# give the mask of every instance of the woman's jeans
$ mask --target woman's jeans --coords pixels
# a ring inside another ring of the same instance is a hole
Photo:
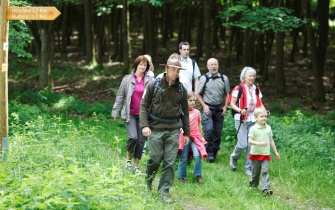
[[[192,149],[193,153],[194,164],[193,175],[197,176],[201,176],[202,170],[202,165],[201,156],[199,151],[192,139],[191,138],[189,142],[186,146],[185,144],[183,151],[180,154],[179,158],[178,171],[178,178],[186,178],[187,174],[187,170],[188,154],[190,150],[190,148]]]

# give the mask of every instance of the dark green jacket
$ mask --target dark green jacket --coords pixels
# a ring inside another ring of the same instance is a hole
[[[151,103],[154,91],[155,80],[150,81],[146,87],[141,103],[140,110],[140,124],[141,128],[145,127],[149,127],[153,130],[171,130],[183,128],[185,137],[190,135],[189,116],[188,104],[187,95],[187,90],[183,86],[184,90],[182,101],[182,110],[185,115],[181,115],[180,104],[179,81],[179,77],[170,87],[167,80],[166,81],[165,75],[161,79],[161,87],[162,91],[157,91],[152,103],[152,113],[159,118],[164,119],[174,119],[181,118],[181,122],[164,122],[153,120],[148,117],[148,107]]]

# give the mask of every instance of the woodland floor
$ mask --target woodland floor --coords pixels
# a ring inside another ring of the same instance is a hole
[[[335,55],[334,50],[328,49],[328,52],[325,67],[325,75],[323,78],[326,94],[326,102],[313,101],[311,97],[313,77],[310,68],[310,58],[302,56],[302,52],[295,55],[296,62],[288,62],[288,58],[291,50],[287,48],[285,59],[285,76],[287,91],[286,97],[276,97],[274,86],[274,53],[272,53],[269,68],[269,80],[262,82],[256,79],[256,83],[259,83],[263,96],[263,102],[268,110],[275,106],[281,106],[286,112],[297,108],[307,110],[311,110],[319,114],[326,114],[335,108],[335,86],[334,82],[335,62]],[[81,66],[88,77],[86,81],[79,84],[76,78],[69,78],[59,81],[55,81],[55,91],[60,93],[73,94],[77,95],[82,99],[91,103],[99,101],[112,101],[116,94],[112,92],[112,87],[117,89],[122,79],[122,75],[113,74],[114,68],[120,68],[120,63],[116,61],[111,61],[105,65],[107,73],[103,74],[111,76],[101,76],[91,81],[93,71],[84,66],[84,57],[78,55],[73,47],[71,51],[68,55],[67,61],[77,66]],[[219,60],[220,71],[228,76],[231,87],[237,84],[240,72],[243,66],[240,62],[236,62],[235,59],[228,58],[225,54],[225,49],[219,49],[216,53],[215,57]],[[164,48],[160,48],[159,53],[154,61],[155,71],[156,75],[164,70],[159,67],[159,63],[165,63],[169,55],[174,52],[178,42],[172,40],[169,45],[169,49]],[[134,53],[134,58],[138,55],[143,54],[141,48],[141,44],[133,43],[133,52],[140,52]],[[197,62],[203,74],[207,72],[205,59],[197,59]],[[191,57],[196,50],[191,47]],[[111,80],[111,78],[119,78],[116,80]],[[227,66],[228,62],[231,65]]]

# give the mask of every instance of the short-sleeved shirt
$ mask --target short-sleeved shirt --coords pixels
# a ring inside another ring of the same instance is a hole
[[[270,155],[270,137],[274,136],[273,135],[272,131],[271,126],[270,126],[266,124],[265,127],[263,127],[257,123],[251,127],[249,132],[248,137],[250,137],[255,141],[259,142],[264,141],[268,143],[269,144],[265,147],[256,145],[251,145],[251,147],[250,154],[255,155]]]
[[[192,91],[192,82],[194,78],[197,78],[201,76],[201,73],[198,66],[196,62],[194,62],[194,72],[193,69],[192,59],[188,57],[189,58],[183,59],[183,57],[180,61],[183,68],[187,70],[180,70],[179,76],[181,81],[187,90]]]
[[[205,75],[201,76],[198,89],[198,93],[202,94],[203,99],[206,104],[213,105],[219,105],[224,103],[224,96],[230,92],[230,86],[229,82],[228,77],[222,74],[218,74],[217,77],[219,77],[214,79],[213,80],[212,75],[209,71],[207,74],[209,78],[208,82],[207,83],[205,87],[206,79]],[[222,81],[221,76],[223,76],[223,80]]]

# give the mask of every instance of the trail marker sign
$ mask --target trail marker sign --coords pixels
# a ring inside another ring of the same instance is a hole
[[[53,20],[57,18],[61,13],[54,7],[7,7],[7,9],[6,16],[7,20]]]

